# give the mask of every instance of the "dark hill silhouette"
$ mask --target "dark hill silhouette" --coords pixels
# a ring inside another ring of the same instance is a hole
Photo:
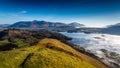
[[[39,21],[35,20],[33,21],[20,21],[13,24],[7,27],[8,28],[43,28],[50,29],[51,28],[56,29],[60,29],[58,28],[62,29],[64,27],[70,29],[72,28],[73,29],[77,27],[81,27],[85,25],[78,23],[75,22],[68,24],[63,23],[59,22],[53,22],[43,21]]]
[[[69,38],[61,34],[57,33],[53,33],[49,31],[45,30],[41,29],[43,30],[35,31],[26,30],[14,29],[6,29],[8,30],[4,30],[0,32],[0,43],[3,43],[1,44],[0,45],[0,50],[8,50],[14,48],[15,46],[15,48],[19,47],[17,48],[22,47],[29,45],[33,45],[37,44],[39,40],[46,38],[52,38],[57,39],[63,42],[67,41],[65,40],[69,40],[72,38]],[[5,46],[8,45],[10,46]],[[12,45],[14,46],[11,46]],[[4,46],[4,49],[3,48]]]

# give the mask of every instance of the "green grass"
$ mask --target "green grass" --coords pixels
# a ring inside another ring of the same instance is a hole
[[[16,45],[18,45],[18,47],[22,47],[29,44],[26,43],[25,44],[23,39],[16,38],[15,41]]]
[[[43,49],[39,51],[41,52],[37,52],[31,55],[27,60],[24,65],[25,68],[96,68],[94,66],[87,62],[82,60],[70,55],[60,51],[57,51],[46,48]]]
[[[0,67],[3,68],[16,68],[20,67],[20,65],[23,61],[27,55],[27,52],[13,51],[9,52],[1,52],[0,55]]]
[[[8,51],[1,51],[0,54],[0,68],[107,68],[107,66],[106,66],[97,60],[85,55],[81,53],[80,53],[67,45],[57,40],[53,39],[44,39],[40,41],[38,45],[34,46],[26,47],[14,50]]]
[[[3,40],[1,41],[0,42],[0,46],[2,46],[8,43],[11,43],[7,40]]]
[[[30,53],[34,52],[39,48],[35,47],[31,46],[32,47],[29,47],[21,49],[14,50],[8,51],[4,51],[0,52],[0,68],[21,68],[21,65],[26,58]]]
[[[33,42],[34,43],[36,40],[37,42],[37,39],[33,37],[30,37],[26,39],[16,38],[14,40],[14,44],[16,44],[19,48],[31,46]]]
[[[5,46],[5,45],[10,43],[13,44],[14,44],[19,48],[30,46],[34,43],[37,43],[38,39],[35,38],[31,36],[25,39],[22,39],[18,37],[19,38],[16,38],[12,39],[12,42],[7,40],[8,39],[1,40],[0,42],[0,46]],[[7,46],[6,45],[6,47],[7,47]]]

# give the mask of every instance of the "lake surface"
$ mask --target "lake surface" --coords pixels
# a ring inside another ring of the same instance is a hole
[[[69,41],[75,44],[80,45],[80,46],[85,48],[86,50],[90,50],[92,52],[97,54],[101,54],[101,51],[99,50],[103,49],[113,52],[115,52],[119,54],[120,54],[120,36],[116,35],[102,34],[92,34],[78,33],[74,33],[60,32],[61,33],[64,35],[68,36],[69,37],[73,38],[73,40]]]

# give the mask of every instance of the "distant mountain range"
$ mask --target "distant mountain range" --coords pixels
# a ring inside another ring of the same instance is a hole
[[[101,32],[111,34],[120,35],[120,23],[118,23],[116,24],[107,26],[107,27],[102,29]]]
[[[33,20],[35,21],[20,21],[10,25],[11,24],[2,24],[1,23],[0,28],[18,28],[29,29],[33,28],[31,29],[37,29],[35,28],[39,29],[43,28],[41,29],[46,29],[52,31],[63,31],[74,32],[78,32],[93,33],[106,33],[111,34],[120,35],[120,23],[115,24],[113,25],[109,25],[105,28],[96,28],[92,27],[94,28],[85,27],[85,26],[86,25],[75,22],[67,24],[59,22],[55,22],[41,21]]]
[[[71,23],[67,25],[69,26],[77,28],[81,28],[81,27],[85,26],[85,25],[75,22]]]
[[[89,27],[78,28],[71,30],[68,31],[70,32],[78,32],[91,33],[104,33],[109,34],[120,35],[120,23],[116,23],[118,24],[110,25],[109,25],[103,28],[97,28],[91,27],[93,28]]]
[[[10,26],[10,24],[0,24],[0,28],[4,28]]]
[[[81,27],[85,25],[77,23],[76,22],[68,24],[63,23],[59,22],[54,22],[40,21],[35,20],[33,21],[23,21],[17,22],[7,27],[10,28],[40,28],[53,27],[69,27],[69,26],[74,28],[78,27],[76,28]]]

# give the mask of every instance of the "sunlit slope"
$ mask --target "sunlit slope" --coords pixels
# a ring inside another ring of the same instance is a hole
[[[57,40],[53,39],[45,39],[41,40],[37,46],[33,46],[19,49],[8,51],[0,52],[0,66],[3,68],[108,68],[105,65],[98,61],[81,53],[78,52],[72,48],[65,44]]]

